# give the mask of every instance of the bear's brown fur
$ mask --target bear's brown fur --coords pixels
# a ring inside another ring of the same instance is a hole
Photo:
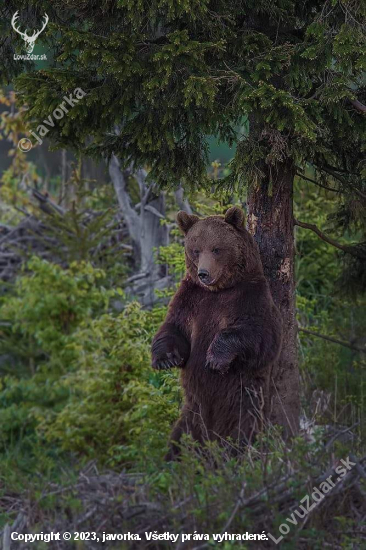
[[[185,236],[186,275],[169,306],[168,315],[152,342],[152,364],[155,369],[181,367],[181,379],[184,390],[185,400],[181,415],[172,432],[169,459],[179,452],[179,441],[183,433],[189,433],[200,442],[209,439],[224,440],[229,437],[239,446],[252,440],[256,432],[271,366],[280,353],[282,331],[279,311],[274,305],[267,281],[264,276],[257,245],[244,227],[244,214],[238,207],[231,207],[224,216],[211,216],[204,219],[182,212],[178,213],[178,224]]]

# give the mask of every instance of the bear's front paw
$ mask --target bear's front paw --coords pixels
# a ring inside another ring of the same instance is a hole
[[[223,375],[227,373],[229,370],[232,359],[227,357],[220,357],[215,355],[209,351],[206,358],[206,367],[213,371]]]
[[[177,349],[175,347],[171,352],[167,351],[162,353],[156,354],[153,353],[152,358],[152,367],[157,370],[166,370],[170,368],[177,367],[183,367],[184,359],[180,355]]]

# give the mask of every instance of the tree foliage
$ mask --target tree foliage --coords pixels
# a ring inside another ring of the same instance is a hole
[[[233,190],[243,185],[257,185],[289,159],[301,176],[310,177],[319,185],[334,188],[338,204],[332,230],[352,231],[360,243],[345,260],[356,275],[350,279],[345,269],[345,285],[364,290],[365,240],[365,219],[362,214],[366,199],[364,169],[365,34],[363,24],[366,9],[362,2],[339,0],[297,2],[293,0],[223,2],[187,0],[183,2],[130,2],[109,0],[100,4],[71,0],[66,4],[58,2],[53,3],[54,16],[45,39],[53,46],[53,66],[21,75],[16,84],[29,108],[27,113],[29,125],[33,130],[59,106],[65,96],[80,86],[87,94],[48,134],[56,145],[105,157],[116,154],[126,166],[150,167],[150,176],[161,185],[176,185],[178,181],[191,188],[209,184],[206,172],[209,134],[237,145],[229,175],[217,184]],[[44,5],[38,2],[30,10],[41,14]]]
[[[362,101],[364,92],[363,73],[365,69],[365,39],[362,24],[365,13],[363,3],[278,0],[274,2],[200,2],[188,0],[184,2],[107,2],[91,5],[77,0],[67,2],[67,20],[55,22],[49,33],[55,48],[54,67],[24,76],[17,82],[29,105],[29,118],[38,121],[49,114],[60,101],[63,94],[81,85],[88,95],[52,132],[59,144],[81,144],[89,134],[95,137],[91,149],[101,149],[106,155],[116,151],[126,161],[151,166],[153,178],[174,183],[182,178],[192,184],[202,183],[206,170],[206,136],[210,134],[240,142],[233,166],[237,175],[260,173],[259,167],[264,158],[269,164],[290,156],[302,167],[310,161],[323,175],[330,169],[349,172],[357,184],[362,165],[362,145],[365,129],[362,116],[355,106],[356,99]],[[236,126],[248,115],[261,130],[254,141],[238,137]]]

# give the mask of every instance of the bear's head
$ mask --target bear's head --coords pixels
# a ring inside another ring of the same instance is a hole
[[[257,246],[249,232],[244,227],[244,213],[239,207],[231,207],[224,216],[212,216],[202,219],[194,215],[190,215],[183,211],[179,212],[177,218],[178,225],[185,236],[185,251],[187,271],[191,278],[198,284],[209,290],[218,290],[231,287],[241,281],[263,275],[263,270]]]

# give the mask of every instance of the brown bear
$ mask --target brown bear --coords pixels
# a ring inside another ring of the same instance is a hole
[[[169,460],[179,453],[179,441],[183,433],[190,433],[194,439],[202,443],[208,439],[221,441],[238,448],[251,442],[259,427],[258,419],[262,417],[271,365],[277,360],[281,348],[282,328],[280,314],[273,301],[268,284],[265,278],[257,246],[252,237],[244,227],[244,213],[239,207],[232,207],[222,216],[210,216],[204,219],[182,212],[178,212],[178,225],[185,235],[186,274],[169,306],[167,317],[154,338],[152,345],[152,366],[156,369],[181,368],[181,380],[185,396],[185,400],[181,415],[172,432]]]

